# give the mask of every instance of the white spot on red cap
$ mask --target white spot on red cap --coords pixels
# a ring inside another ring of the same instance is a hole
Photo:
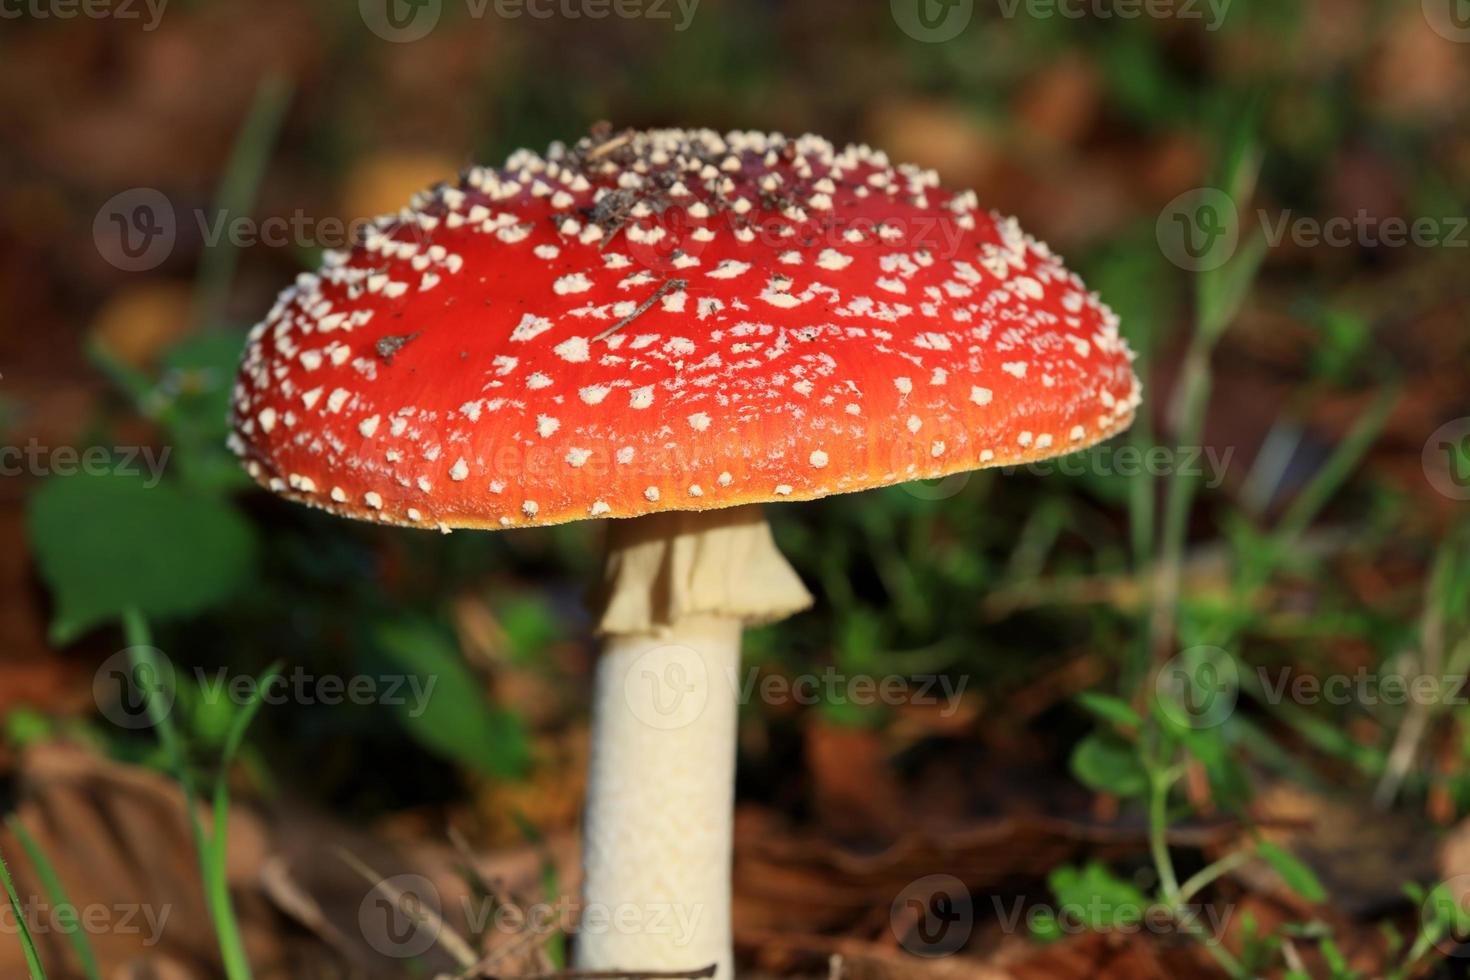
[[[581,363],[590,360],[588,340],[581,336],[570,338],[554,347],[554,352],[563,359],[572,363]]]

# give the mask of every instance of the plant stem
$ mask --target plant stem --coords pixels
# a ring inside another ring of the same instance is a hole
[[[1162,773],[1150,772],[1149,827],[1150,850],[1166,902],[1171,910],[1177,910],[1181,902],[1180,889],[1167,844],[1167,800],[1172,778]]]
[[[225,869],[225,840],[226,822],[221,813],[214,813],[216,839],[212,840],[206,833],[199,812],[200,803],[182,744],[171,717],[170,706],[160,703],[154,687],[144,684],[144,696],[149,715],[182,792],[200,869],[208,911],[213,922],[225,972],[229,980],[251,980],[252,975],[231,901]],[[145,673],[156,679],[161,676],[147,621],[137,609],[129,609],[123,615],[123,623],[136,677],[142,682]],[[217,796],[212,810],[227,804]]]
[[[1248,850],[1238,850],[1210,864],[1185,881],[1180,888],[1179,901],[1184,904],[1215,881],[1237,868],[1249,862],[1254,857]]]

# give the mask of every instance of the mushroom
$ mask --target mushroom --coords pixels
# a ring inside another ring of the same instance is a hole
[[[731,976],[730,886],[738,663],[742,628],[792,615],[812,600],[775,545],[760,504],[804,500],[994,466],[1015,465],[1083,449],[1128,427],[1140,393],[1114,314],[1016,221],[978,210],[975,195],[942,190],[933,171],[896,165],[868,146],[838,147],[816,136],[672,130],[600,133],[569,147],[513,154],[500,170],[476,167],[378,221],[351,252],[328,253],[318,274],[302,274],[250,335],[233,401],[234,447],[254,479],[281,496],[357,519],[428,529],[533,527],[589,518],[611,518],[605,579],[594,612],[605,647],[596,672],[577,965],[588,970],[693,970],[714,963],[721,978]]]

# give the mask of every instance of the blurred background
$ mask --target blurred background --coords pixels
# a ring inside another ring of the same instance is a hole
[[[932,168],[1050,244],[1120,315],[1145,384],[1145,408],[1129,436],[1059,463],[771,508],[777,538],[819,600],[815,610],[747,638],[736,847],[736,952],[751,975],[871,977],[1463,976],[1470,872],[1470,690],[1470,293],[1470,7],[1462,0],[259,0],[0,0],[0,794],[16,904],[0,921],[0,976],[25,976],[29,942],[51,977],[269,977],[515,976],[563,967],[569,915],[538,931],[488,915],[574,895],[593,642],[582,600],[602,561],[598,524],[441,536],[340,522],[256,491],[225,448],[227,398],[244,335],[282,288],[369,219],[466,166],[583,135],[595,124],[814,132]],[[280,682],[251,681],[278,661]]]

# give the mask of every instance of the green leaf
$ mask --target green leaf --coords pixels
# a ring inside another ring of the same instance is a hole
[[[1201,332],[1213,343],[1235,319],[1247,297],[1268,251],[1268,247],[1264,235],[1256,235],[1246,240],[1237,253],[1221,268],[1202,274],[1198,282],[1198,313]]]
[[[1037,908],[1030,917],[1030,936],[1034,941],[1045,944],[1057,942],[1065,938],[1065,932],[1054,911],[1048,908]]]
[[[508,639],[512,658],[519,664],[529,664],[561,635],[562,627],[555,610],[545,597],[535,594],[517,595],[497,605],[498,619]]]
[[[1095,692],[1083,692],[1077,699],[1080,705],[1101,719],[1123,727],[1141,728],[1144,723],[1142,718],[1128,703],[1117,697]]]
[[[187,337],[168,350],[163,357],[161,378],[150,399],[152,412],[166,428],[176,448],[175,461],[180,478],[194,488],[209,492],[226,492],[249,486],[252,482],[232,452],[225,447],[229,429],[230,401],[245,337],[243,331],[208,329]]]
[[[1327,899],[1326,891],[1314,872],[1296,857],[1277,845],[1263,840],[1257,844],[1257,853],[1264,860],[1280,875],[1289,888],[1308,901],[1314,903],[1319,903]]]
[[[1048,884],[1057,901],[1056,913],[1063,926],[1074,924],[1097,930],[1140,922],[1153,904],[1152,900],[1131,882],[1117,876],[1100,863],[1093,862],[1080,869],[1067,866],[1059,867],[1048,876]]]
[[[455,644],[438,628],[424,621],[403,619],[380,622],[371,630],[371,642],[376,652],[406,676],[399,703],[394,706],[401,724],[414,739],[434,753],[490,777],[515,778],[524,775],[530,763],[529,739],[520,719],[511,712],[494,707],[483,697],[481,682],[464,663]]]
[[[1180,735],[1180,740],[1186,751],[1202,765],[1216,799],[1228,806],[1243,801],[1249,797],[1249,787],[1244,769],[1240,762],[1240,754],[1231,743],[1227,741],[1221,727],[1183,731]]]
[[[1430,931],[1430,925],[1438,935],[1450,934],[1461,935],[1470,930],[1470,910],[1446,883],[1440,883],[1426,893],[1419,886],[1415,886],[1417,893],[1416,901],[1421,907],[1421,916],[1426,920],[1426,931]]]
[[[258,548],[252,527],[226,502],[209,497],[186,494],[167,482],[152,486],[144,478],[118,475],[79,475],[47,479],[29,501],[28,530],[42,576],[55,594],[56,610],[50,634],[54,643],[69,643],[93,626],[134,607],[149,617],[164,618],[194,615],[225,602],[251,578]]]
[[[1116,738],[1099,734],[1092,734],[1082,740],[1075,749],[1071,758],[1071,770],[1078,780],[1093,790],[1125,797],[1141,796],[1149,789],[1148,776],[1132,747]]]

